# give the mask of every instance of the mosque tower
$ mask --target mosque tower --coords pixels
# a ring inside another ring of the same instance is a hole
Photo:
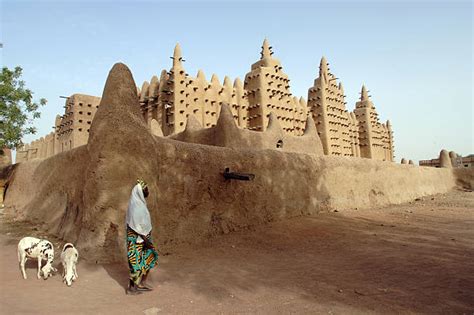
[[[383,124],[379,122],[378,114],[365,86],[363,84],[361,91],[360,101],[357,102],[354,112],[358,121],[361,157],[389,161],[393,161],[393,135],[390,123]]]
[[[325,155],[348,156],[359,156],[358,147],[357,123],[352,115],[347,111],[346,106],[344,91],[341,83],[337,84],[337,78],[329,70],[328,64],[325,57],[321,57],[319,72],[319,77],[315,79],[314,84],[308,91],[308,107],[316,124],[319,135],[323,145]]]
[[[244,83],[244,88],[247,92],[248,100],[248,129],[258,131],[263,131],[267,128],[270,112],[273,112],[280,124],[284,132],[288,134],[294,134],[296,130],[294,126],[294,116],[296,104],[290,92],[289,80],[287,75],[283,73],[281,64],[278,59],[273,58],[272,48],[266,38],[262,44],[261,59],[251,66],[251,71],[246,75]]]

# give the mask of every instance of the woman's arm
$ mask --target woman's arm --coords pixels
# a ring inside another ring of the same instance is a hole
[[[145,245],[144,243],[145,247],[151,248],[154,248],[154,246],[151,240],[151,231],[149,234],[145,236],[146,235],[140,235],[144,241]]]

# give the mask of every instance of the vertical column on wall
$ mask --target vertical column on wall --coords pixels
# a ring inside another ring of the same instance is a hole
[[[29,144],[25,144],[23,147],[23,153],[24,151],[23,157],[23,161],[25,162],[30,160],[30,152],[29,148],[30,150]]]
[[[173,65],[172,72],[171,76],[173,81],[174,99],[174,134],[179,132],[184,131],[187,118],[187,94],[186,87],[187,76],[183,64],[184,60],[181,53],[181,49],[179,44],[176,44],[173,56]]]
[[[45,159],[47,156],[47,144],[46,137],[41,137],[40,140],[40,157],[41,159]]]
[[[42,138],[42,137],[34,141],[35,143],[36,155],[36,159],[41,159],[42,149],[41,144],[43,139]]]
[[[147,105],[149,97],[149,89],[150,85],[148,81],[144,81],[141,88],[141,91],[139,99],[140,109],[141,113],[145,120],[147,119],[148,115],[148,107]]]
[[[265,119],[267,112],[267,108],[269,101],[270,89],[263,79],[266,78],[270,75],[270,71],[269,67],[272,53],[267,41],[265,38],[262,48],[260,60],[251,66],[251,71],[247,73],[244,82],[244,89],[248,91],[249,95],[249,117],[248,126],[250,130],[259,131],[264,131],[267,125]]]
[[[209,102],[205,102],[206,97],[206,93],[209,84],[206,79],[204,72],[200,69],[199,69],[196,76],[195,83],[193,87],[194,92],[197,99],[196,102],[196,107],[197,111],[194,113],[197,120],[200,122],[201,126],[206,127],[206,116],[209,111]]]
[[[300,122],[302,108],[301,107],[301,96],[300,98],[296,98],[296,100],[292,109],[291,110],[292,117],[289,120],[289,124],[291,132],[292,135],[297,136],[301,136],[300,131],[301,133],[300,127],[299,120]]]
[[[234,119],[235,124],[240,127],[239,122],[239,110],[240,104],[239,106],[239,101],[235,84],[235,80],[234,79],[234,84],[231,83],[231,90],[229,106],[230,106]]]
[[[68,105],[64,114],[66,122],[66,134],[67,150],[70,150],[77,146],[86,144],[88,139],[88,131],[90,128],[93,118],[92,100],[79,94],[73,94],[67,99]]]
[[[50,157],[54,155],[55,153],[55,132],[51,132],[48,137],[48,157]]]
[[[44,137],[44,158],[47,158],[51,156],[50,153],[50,142],[51,132]]]
[[[165,109],[168,105],[168,101],[170,93],[168,85],[169,77],[167,70],[162,70],[160,76],[158,91],[158,96],[156,114],[155,118],[159,124],[159,125],[164,134],[165,133],[166,123],[166,111]]]
[[[388,130],[386,126],[387,125],[383,123],[381,124],[382,130],[383,154],[383,158],[385,161],[389,161],[391,160],[390,157],[389,148],[390,142],[388,136]]]
[[[60,149],[59,136],[61,120],[61,116],[60,115],[56,115],[55,121],[54,134],[54,154],[57,154],[61,152]]]
[[[163,130],[164,135],[173,134],[184,130],[186,121],[186,74],[182,64],[183,60],[181,53],[181,49],[179,44],[176,44],[173,55],[173,65],[171,69],[168,73],[169,77],[166,81],[166,86],[164,91],[166,96],[164,100],[164,122],[165,122]]]
[[[216,125],[219,113],[219,103],[221,102],[220,93],[219,93],[223,87],[220,83],[218,76],[216,74],[212,74],[211,78],[210,83],[207,88],[206,94],[206,98],[205,102],[208,103],[208,113],[206,113],[206,124],[205,128],[209,128]]]
[[[373,106],[371,113],[371,117],[372,133],[373,158],[380,160],[384,160],[385,158],[384,153],[383,134],[383,130],[382,125],[379,121],[378,115]]]
[[[359,136],[361,157],[368,158],[373,158],[372,145],[372,130],[370,110],[371,105],[366,87],[363,84],[361,91],[360,101],[356,102],[355,114],[357,119],[359,123]]]
[[[202,125],[203,96],[202,89],[202,85],[198,77],[194,78],[187,75],[186,73],[186,86],[185,93],[187,110],[186,113],[186,119],[190,115],[194,116],[197,121]]]
[[[67,116],[66,114],[69,103],[73,103],[74,101],[74,95],[72,95],[66,99],[65,106],[64,105],[65,110],[65,114],[63,114],[60,118],[59,128],[58,135],[59,148],[59,152],[63,152],[67,150],[67,147],[65,147],[67,139],[68,132],[67,121]]]
[[[78,94],[72,94],[68,99],[68,105],[64,114],[66,122],[67,150],[70,150],[77,146],[87,143],[88,136],[87,129],[88,131],[92,122],[92,104],[90,104],[88,100],[82,97]],[[87,130],[79,132],[77,132],[81,125],[83,127]],[[77,116],[76,112],[79,108],[82,114]],[[79,116],[82,121],[79,125]]]
[[[57,135],[58,133],[58,153],[64,152],[65,151],[64,144],[64,140],[66,136],[65,117],[63,114],[61,117],[60,115],[60,121],[58,127],[59,127],[58,130]],[[69,102],[70,96],[67,100],[66,98],[66,105],[64,106],[67,106],[67,102]]]
[[[146,114],[145,119],[147,123],[149,127],[152,119],[156,119],[157,114],[156,113],[158,109],[158,104],[159,84],[160,84],[159,80],[157,76],[153,76],[150,81],[150,84],[148,90],[148,97],[146,109]]]
[[[44,137],[41,137],[41,138],[37,140],[37,145],[36,143],[37,151],[37,159],[42,159],[43,157],[43,149]]]
[[[338,111],[337,115],[339,115],[339,122],[338,126],[341,145],[341,154],[344,156],[354,156],[353,142],[351,136],[351,128],[352,130],[351,121],[351,117],[349,112],[346,108],[345,96],[342,81],[338,85],[334,84],[335,94],[333,100],[335,103],[335,107]]]
[[[203,115],[201,114],[202,108],[202,97],[198,87],[199,83],[197,82],[197,78],[189,77],[188,75],[186,82],[186,95],[188,107],[187,112],[187,118],[190,115],[194,116],[199,123]]]
[[[328,65],[325,57],[322,57],[320,62],[319,73],[319,77],[314,80],[314,85],[308,91],[308,107],[315,123],[322,143],[324,154],[328,155],[332,155],[332,149],[330,145],[330,130],[328,111],[327,97]]]
[[[296,136],[300,136],[304,134],[308,112],[308,108],[306,100],[302,97],[299,98],[297,106],[295,109],[295,114],[293,122],[294,135]]]
[[[257,74],[251,72],[246,75],[244,82],[244,88],[247,92],[249,105],[248,106],[248,120],[247,124],[249,130],[262,131],[262,114],[261,112],[262,96],[265,92],[260,93],[259,83],[256,79]]]
[[[203,102],[202,123],[202,127],[207,128],[211,127],[211,119],[212,115],[211,111],[212,109],[211,102],[213,90],[212,92],[211,87],[211,83],[206,80],[204,72],[200,69],[197,76],[197,78],[200,82],[200,83],[203,87]]]
[[[25,152],[24,155],[24,161],[29,161],[30,159],[30,155],[29,144],[25,144],[23,147],[23,151]]]
[[[389,161],[394,161],[394,146],[393,133],[392,126],[389,120],[387,120],[386,125],[387,130],[388,134],[389,145],[388,149],[389,153]]]
[[[360,151],[359,134],[359,124],[357,120],[356,116],[354,112],[350,112],[349,114],[350,120],[350,133],[351,141],[352,155],[355,157],[360,157],[361,155]]]
[[[236,103],[238,107],[238,125],[242,128],[247,128],[248,126],[248,106],[249,106],[248,102],[247,93],[244,89],[242,82],[240,78],[236,78],[234,82],[234,87],[235,93]]]
[[[295,113],[297,118],[298,117],[300,109],[298,97],[294,96],[293,96],[290,103],[286,103],[288,104],[283,108],[282,119],[281,117],[284,127],[283,131],[284,130],[285,130],[287,134],[294,135],[296,135],[296,131],[294,123],[295,121]]]
[[[220,99],[218,107],[218,113],[220,113],[220,111],[222,104],[227,104],[229,105],[235,122],[237,123],[238,118],[236,106],[232,106],[233,95],[234,93],[231,79],[227,76],[224,76],[223,86],[219,92],[219,95]]]
[[[191,77],[185,71],[184,74],[184,85],[182,90],[180,91],[184,90],[184,116],[183,118],[185,119],[184,128],[186,127],[186,123],[189,116],[191,115],[195,115],[199,110],[198,105],[199,101],[199,97],[196,97],[195,93],[193,88],[195,83],[195,79]]]
[[[28,154],[27,155],[27,160],[30,161],[36,158],[36,153],[35,144],[35,140],[28,145],[26,146]]]
[[[293,107],[290,110],[290,112],[292,117],[291,118],[287,118],[288,120],[288,125],[290,130],[290,134],[294,136],[298,136],[300,135],[299,122],[301,114],[301,106],[300,104],[301,98],[294,97]]]

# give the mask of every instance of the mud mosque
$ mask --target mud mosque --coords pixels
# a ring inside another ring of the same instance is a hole
[[[265,38],[262,47],[260,59],[252,65],[243,82],[237,77],[233,82],[226,75],[222,84],[214,73],[209,82],[201,69],[194,78],[188,74],[183,66],[184,62],[179,44],[174,49],[172,69],[162,70],[159,78],[154,76],[137,88],[141,113],[149,126],[161,135],[174,137],[185,130],[191,118],[197,128],[209,129],[216,126],[223,104],[228,104],[236,125],[241,129],[258,132],[266,132],[271,118],[276,120],[287,138],[301,137],[305,133],[308,117],[314,121],[325,155],[360,157],[393,162],[394,155],[393,134],[391,122],[381,123],[373,103],[365,86],[362,86],[360,99],[352,112],[347,111],[343,85],[330,70],[326,58],[322,58],[319,67],[319,74],[308,91],[308,102],[302,97],[293,96],[290,91],[290,80],[284,72],[280,61],[273,57],[273,50]],[[89,129],[102,98],[80,94],[74,94],[66,99],[64,115],[56,117],[54,131],[49,134],[18,149],[16,161],[20,162],[45,158],[86,144],[89,136]]]
[[[0,167],[0,188],[4,189],[4,214],[19,221],[40,222],[49,233],[75,244],[83,257],[99,263],[118,262],[126,258],[124,251],[124,211],[127,207],[131,188],[139,177],[145,179],[152,192],[147,201],[155,232],[154,238],[162,249],[169,252],[181,243],[194,244],[221,235],[288,218],[314,215],[322,211],[371,208],[411,201],[422,196],[444,193],[459,185],[471,185],[465,169],[454,169],[448,151],[444,150],[440,156],[441,167],[419,167],[405,160],[405,165],[393,162],[393,134],[389,123],[380,123],[367,89],[362,87],[361,96],[351,113],[346,108],[344,89],[331,72],[325,59],[321,60],[319,73],[308,93],[308,101],[291,95],[289,80],[279,61],[272,56],[272,49],[265,40],[260,60],[253,64],[244,81],[225,78],[222,85],[214,74],[208,82],[201,70],[194,79],[184,69],[180,46],[175,47],[172,68],[146,82],[138,89],[130,69],[123,63],[114,64],[108,75],[101,98],[75,94],[66,99],[64,116],[57,117],[54,132],[17,150],[17,162],[32,161]]]

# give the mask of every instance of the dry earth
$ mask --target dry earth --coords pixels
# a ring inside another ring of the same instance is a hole
[[[97,265],[92,262],[81,261],[78,268],[79,280],[70,288],[65,286],[58,275],[46,281],[35,279],[35,262],[29,264],[27,280],[21,279],[17,261],[16,244],[21,236],[30,235],[43,236],[40,228],[30,224],[13,223],[0,216],[0,313],[5,314],[126,314],[206,313],[326,313],[330,314],[415,313],[474,314],[474,193],[456,190],[447,194],[423,198],[407,204],[377,209],[322,213],[316,216],[295,218],[269,224],[253,230],[228,234],[198,246],[182,246],[172,253],[162,255],[159,267],[151,274],[155,291],[137,296],[125,296],[124,289],[127,279],[127,267],[123,265]],[[60,243],[51,238],[58,249]]]

